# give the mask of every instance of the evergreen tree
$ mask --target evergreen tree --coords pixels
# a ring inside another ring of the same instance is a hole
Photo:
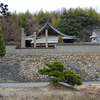
[[[5,44],[2,32],[2,29],[0,27],[0,57],[3,57],[6,53],[5,48]]]
[[[8,12],[8,7],[7,9],[8,5],[4,5],[2,2],[0,5],[1,10],[0,13],[5,17],[9,17],[10,16],[10,12]]]
[[[41,74],[52,76],[54,77],[50,79],[51,82],[56,83],[60,82],[64,82],[68,84],[73,86],[76,85],[81,85],[82,84],[81,79],[82,78],[78,75],[74,74],[75,73],[69,70],[65,70],[67,69],[63,67],[65,66],[60,62],[56,61],[57,62],[51,63],[53,64],[47,63],[44,64],[50,68],[48,68],[40,69],[39,72]]]
[[[62,14],[60,23],[57,28],[57,29],[63,33],[69,35],[74,35],[78,37],[76,38],[80,38],[80,40],[85,42],[89,42],[90,41],[91,30],[92,32],[94,28],[99,28],[100,27],[100,23],[99,25],[100,21],[96,18],[87,16],[88,15],[82,14],[74,14],[76,15],[69,14],[65,14],[67,15],[63,15]],[[88,31],[89,29],[90,31]]]
[[[63,38],[64,37],[60,34],[58,37],[58,43],[64,43]]]

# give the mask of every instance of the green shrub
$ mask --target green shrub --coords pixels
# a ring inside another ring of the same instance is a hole
[[[82,84],[81,79],[82,79],[79,75],[73,74],[75,73],[69,70],[65,70],[67,69],[63,67],[65,66],[60,62],[56,61],[56,62],[51,63],[53,64],[47,63],[44,64],[50,68],[47,68],[41,69],[40,68],[39,73],[42,74],[50,76],[52,76],[54,77],[50,79],[50,81],[55,83],[56,82],[64,82],[68,84],[73,86],[76,85],[81,85]]]
[[[65,80],[62,81],[68,84],[73,86],[76,85],[81,85],[83,83],[81,82],[82,78],[78,75],[74,74],[75,73],[69,70],[63,72],[64,74]]]
[[[54,76],[54,78],[51,78],[50,81],[55,82],[59,82],[63,80],[64,80],[64,76],[62,72],[64,71],[62,70],[66,70],[65,69],[62,63],[58,62],[54,62],[53,64],[46,63],[44,64],[50,68],[48,68],[40,69],[39,72],[41,74],[52,76]]]
[[[3,57],[6,53],[5,48],[5,44],[2,32],[2,29],[0,27],[0,57]]]
[[[63,38],[64,37],[60,34],[58,37],[58,43],[64,43]]]

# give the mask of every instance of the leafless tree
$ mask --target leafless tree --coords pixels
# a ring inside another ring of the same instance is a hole
[[[13,18],[13,16],[12,16],[8,18],[4,17],[1,17],[0,20],[0,25],[2,29],[4,37],[6,43],[10,43],[8,42],[12,43],[11,42],[15,43],[20,40],[17,39],[20,39],[20,27],[18,25],[18,21]]]
[[[91,36],[93,31],[93,27],[85,27],[87,28],[83,28],[80,32],[78,32],[77,38],[81,40],[83,42],[90,42],[91,41],[90,36]]]
[[[34,18],[32,17],[28,19],[27,20],[25,28],[25,32],[27,36],[34,34],[33,33],[38,31],[39,27],[38,21]]]

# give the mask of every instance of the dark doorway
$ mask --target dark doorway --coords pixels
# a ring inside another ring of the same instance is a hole
[[[31,41],[30,40],[26,40],[26,47],[31,47]]]
[[[75,41],[75,39],[64,39],[64,41],[63,39],[64,43],[74,43]]]

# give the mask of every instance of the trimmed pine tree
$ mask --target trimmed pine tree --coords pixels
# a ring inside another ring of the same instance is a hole
[[[2,29],[0,27],[0,57],[1,57],[5,56],[6,52],[5,49],[5,45],[4,38],[2,33]]]
[[[81,76],[77,75],[73,72],[69,70],[65,70],[67,69],[63,67],[65,66],[60,62],[56,61],[56,62],[51,63],[53,64],[47,63],[44,64],[49,67],[47,68],[41,69],[40,68],[39,73],[45,75],[52,76],[54,77],[49,80],[54,83],[63,82],[68,84],[72,86],[77,85],[81,85],[82,83],[81,79],[82,80]]]

